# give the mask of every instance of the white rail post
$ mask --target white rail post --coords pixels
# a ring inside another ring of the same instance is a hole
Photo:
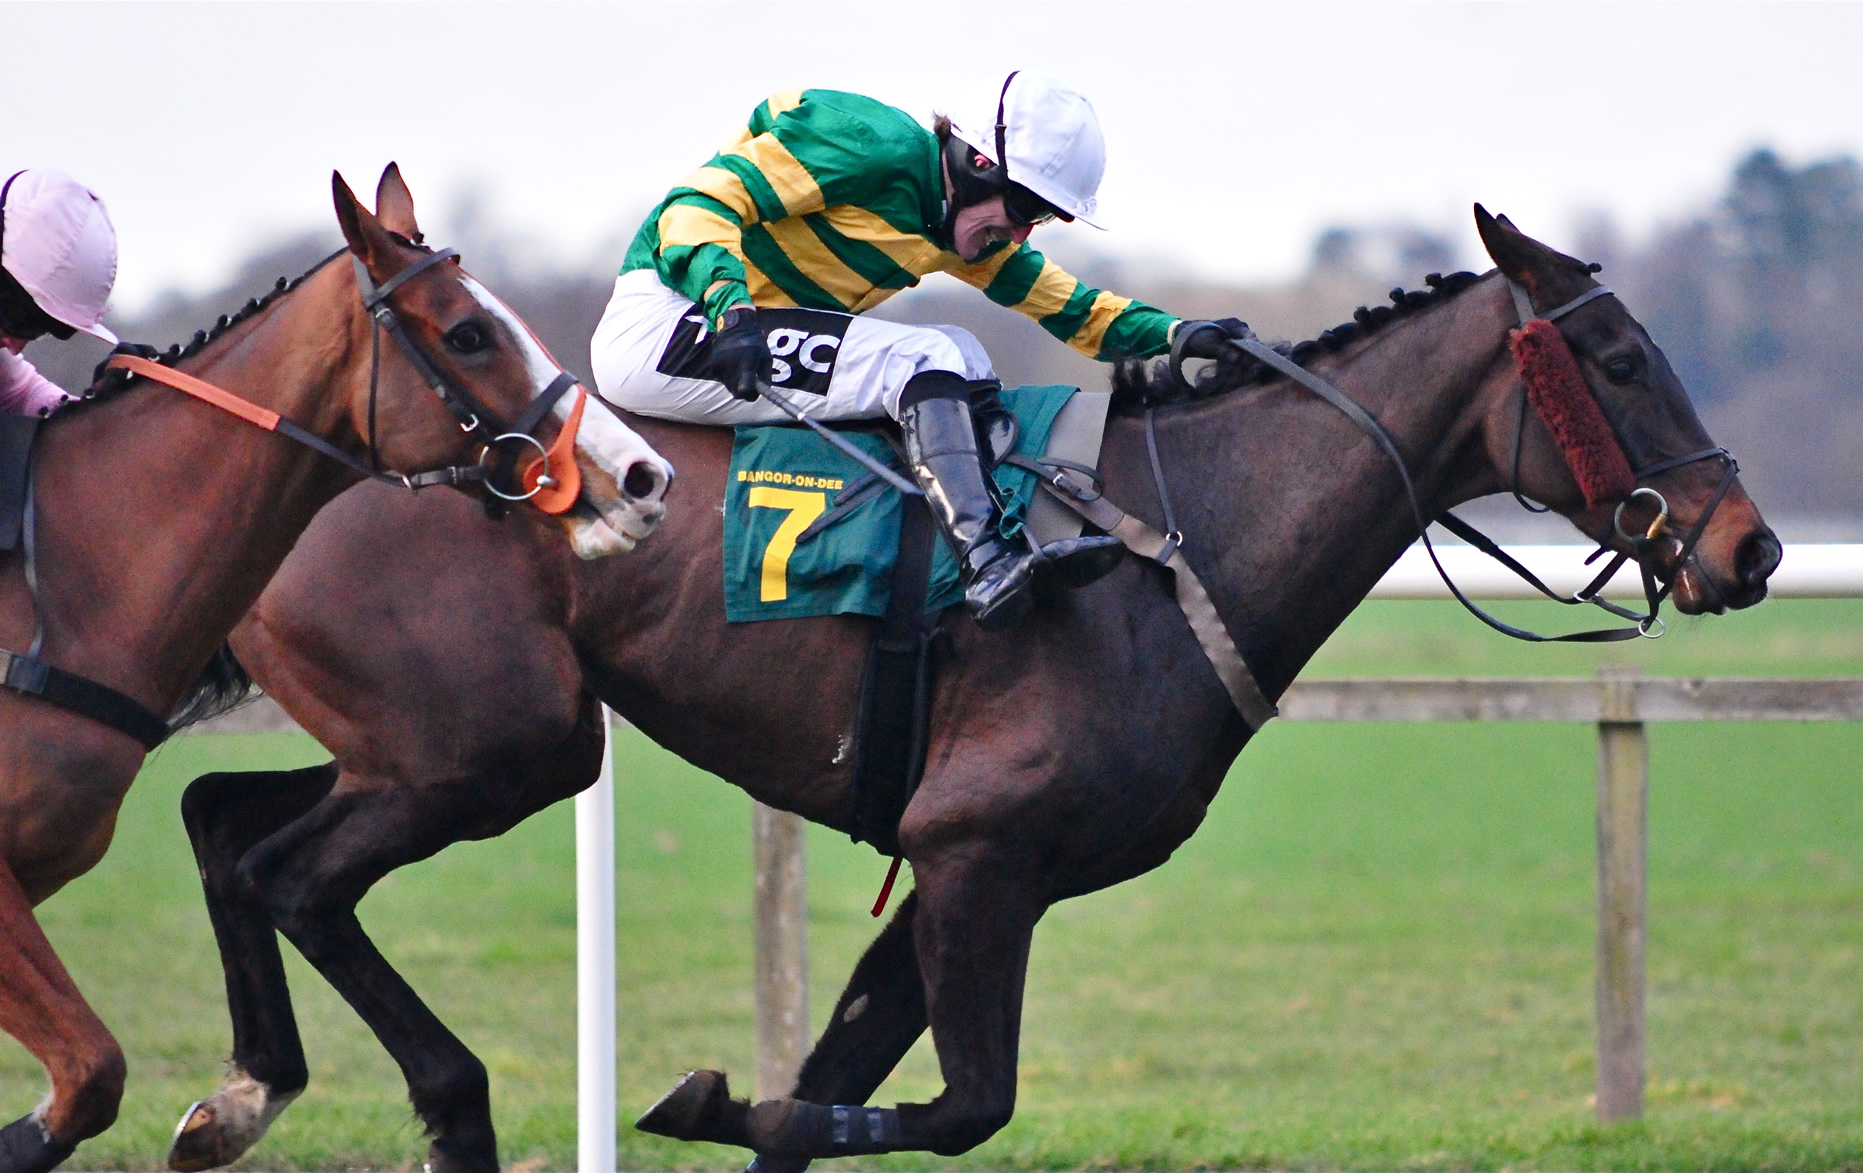
[[[1628,668],[1604,668],[1599,727],[1597,835],[1598,841],[1598,907],[1596,997],[1597,1032],[1596,1113],[1602,1124],[1637,1118],[1643,1115],[1645,1074],[1645,1005],[1648,746],[1637,700],[1638,671]]]
[[[598,782],[576,796],[578,1104],[578,1173],[617,1173],[616,1081],[616,929],[612,717],[605,705],[601,708],[605,748]]]
[[[807,920],[805,842],[806,823],[803,817],[755,803],[753,808],[756,1042],[756,1097],[761,1100],[788,1096],[808,1051]]]

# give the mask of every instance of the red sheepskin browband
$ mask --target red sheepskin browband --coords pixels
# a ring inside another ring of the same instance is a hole
[[[1636,487],[1635,477],[1617,438],[1583,378],[1573,354],[1554,322],[1536,317],[1510,333],[1511,350],[1531,404],[1556,441],[1590,508],[1627,497]]]

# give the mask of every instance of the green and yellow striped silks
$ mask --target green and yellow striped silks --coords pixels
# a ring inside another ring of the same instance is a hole
[[[1037,320],[1050,334],[1094,358],[1156,355],[1167,347],[1173,317],[1148,305],[1086,286],[1026,245],[1003,244],[975,263],[965,263],[943,238],[944,188],[938,139],[908,114],[861,95],[814,89],[776,93],[756,108],[745,128],[670,192],[641,225],[621,270],[654,269],[666,285],[701,304],[712,321],[733,304],[864,312],[933,272],[950,272],[998,302]]]

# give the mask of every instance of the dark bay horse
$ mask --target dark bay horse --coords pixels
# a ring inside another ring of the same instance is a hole
[[[461,839],[492,836],[593,782],[601,753],[598,696],[658,742],[765,803],[847,829],[850,737],[870,621],[848,618],[725,624],[718,511],[732,438],[728,430],[638,422],[682,470],[668,553],[580,565],[516,531],[474,523],[464,502],[405,502],[364,485],[323,512],[233,638],[238,655],[271,694],[336,756],[333,763],[300,771],[209,775],[192,784],[183,804],[228,978],[235,1046],[229,1084],[184,1116],[170,1163],[182,1170],[227,1163],[247,1149],[308,1078],[275,936],[282,931],[359,1012],[404,1070],[439,1173],[490,1173],[498,1166],[485,1068],[392,970],[356,921],[356,901],[384,874]],[[960,1153],[992,1136],[1013,1114],[1021,993],[1032,930],[1050,904],[1131,878],[1161,864],[1195,829],[1249,733],[1198,646],[1158,566],[1133,557],[1106,580],[1056,599],[1011,633],[984,636],[953,611],[936,691],[927,768],[898,832],[917,885],[856,969],[790,1098],[751,1106],[729,1098],[722,1074],[695,1074],[644,1118],[655,1132],[752,1147],[763,1167],[799,1170],[810,1158],[902,1150]],[[1276,697],[1418,534],[1387,455],[1334,408],[1278,376],[1157,410],[1157,441],[1189,559],[1268,696]],[[1542,313],[1596,287],[1587,267],[1480,213],[1479,228],[1500,272],[1412,295],[1307,362],[1375,412],[1401,448],[1428,515],[1513,485],[1564,513],[1587,536],[1614,544],[1611,502],[1589,506],[1546,426],[1529,418],[1515,450],[1523,390],[1508,348],[1518,317],[1504,275],[1523,284]],[[1601,296],[1560,321],[1588,388],[1645,467],[1710,444],[1664,355],[1616,299]],[[1682,529],[1712,513],[1685,565],[1672,547],[1656,568],[1684,613],[1718,612],[1759,602],[1781,548],[1738,483],[1710,510],[1724,466],[1695,461],[1655,476]],[[1125,369],[1101,459],[1109,498],[1162,530],[1142,421],[1126,397],[1147,375]],[[946,1085],[933,1102],[878,1110],[860,1106],[929,1025]],[[497,616],[506,627],[498,641],[476,639],[473,618]],[[463,559],[481,570],[468,581],[441,573]],[[357,584],[341,597],[324,588],[333,575]]]
[[[331,457],[154,381],[115,376],[92,398],[49,419],[35,453],[36,549],[31,567],[14,551],[0,565],[0,646],[26,650],[43,624],[42,660],[115,688],[157,715],[175,712],[316,513],[360,477]],[[559,373],[521,321],[457,266],[421,246],[407,189],[391,165],[378,188],[379,220],[334,176],[334,199],[348,251],[200,335],[165,364],[280,415],[367,466],[370,438],[383,465],[416,472],[473,462],[485,440],[465,433],[429,386],[436,371],[454,397],[507,420],[520,418]],[[42,1173],[114,1121],[126,1075],[123,1052],[75,986],[40,929],[32,908],[96,864],[110,843],[119,806],[146,753],[144,741],[8,688],[0,698],[0,1024],[45,1065],[53,1086],[47,1102],[0,1132],[0,1173]],[[540,513],[508,527],[551,549],[596,554],[630,545],[656,524],[670,470],[648,445],[605,410],[597,410],[573,435],[584,504],[546,529]],[[385,339],[372,375],[372,325],[351,255],[379,289],[409,271],[385,301],[430,369],[424,372]],[[567,425],[551,419],[538,439],[561,438]]]

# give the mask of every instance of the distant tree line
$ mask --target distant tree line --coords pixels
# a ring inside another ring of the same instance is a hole
[[[1855,389],[1863,361],[1863,167],[1847,156],[1795,167],[1763,148],[1738,162],[1722,195],[1707,209],[1633,247],[1601,219],[1582,231],[1572,251],[1606,266],[1604,276],[1663,348],[1689,388],[1710,431],[1742,460],[1745,481],[1769,515],[1794,519],[1839,519],[1863,527],[1863,399]],[[1455,250],[1445,239],[1412,225],[1331,228],[1316,240],[1308,272],[1293,284],[1265,289],[1223,286],[1093,254],[1065,253],[1061,260],[1085,279],[1190,316],[1242,316],[1268,336],[1307,336],[1348,317],[1359,302],[1378,302],[1394,282],[1416,286],[1427,271],[1456,268]],[[620,249],[569,272],[522,264],[510,240],[480,213],[468,219],[459,247],[469,267],[526,319],[564,365],[587,377],[587,343],[612,287]],[[1065,382],[1103,388],[1104,370],[1049,340],[1034,324],[990,304],[972,290],[940,279],[891,301],[879,312],[896,320],[953,322],[977,333],[1009,382]],[[334,230],[283,243],[248,260],[222,290],[201,297],[166,295],[137,317],[112,319],[122,336],[161,345],[183,340],[284,276],[298,274],[339,244]],[[75,344],[33,346],[29,356],[65,387],[82,386],[103,350]]]

